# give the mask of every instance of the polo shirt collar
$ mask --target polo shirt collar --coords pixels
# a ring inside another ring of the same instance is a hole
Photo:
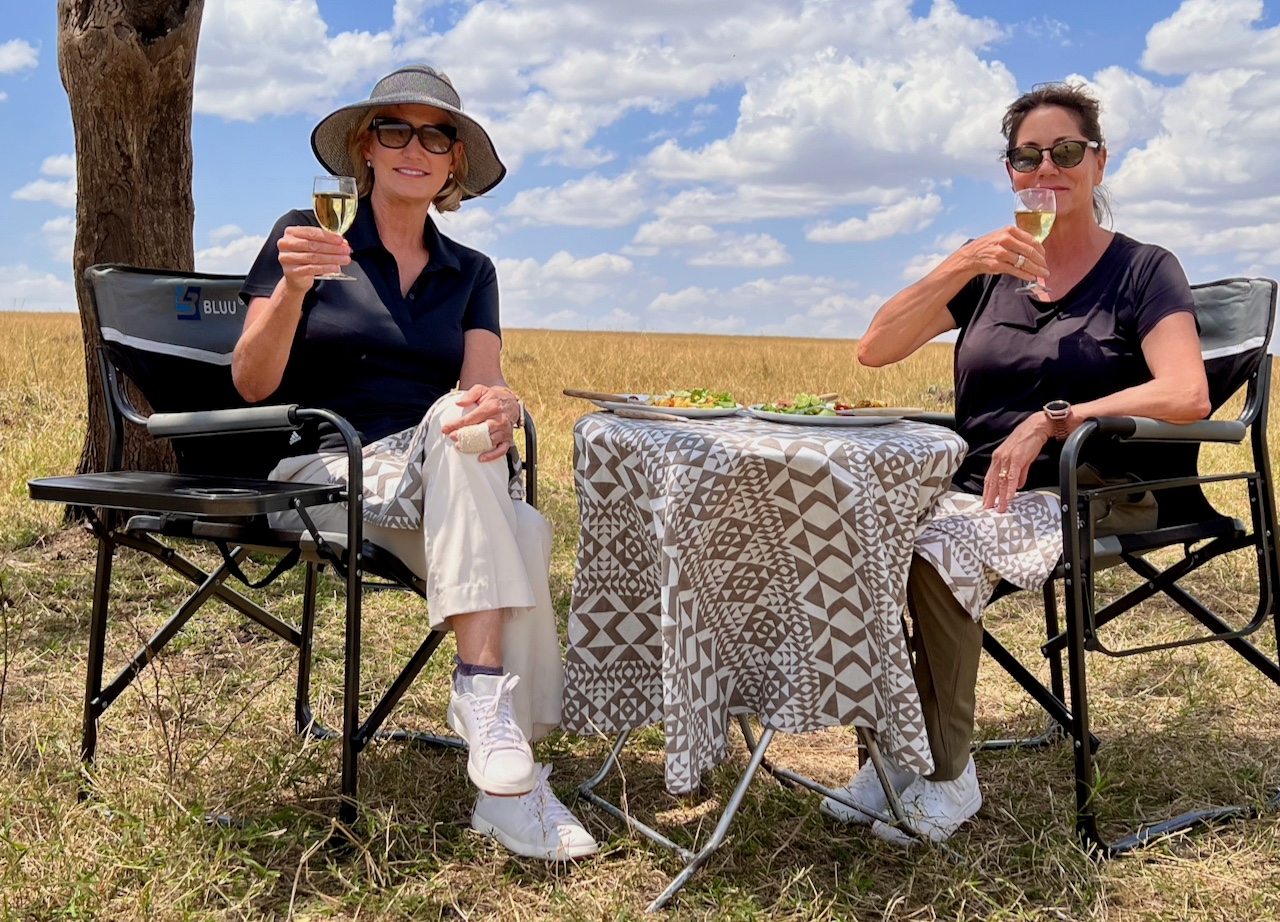
[[[354,252],[383,246],[380,238],[369,197],[364,197],[360,201],[354,221],[345,237]],[[441,235],[436,227],[432,219],[429,215],[424,223],[423,234],[423,242],[429,254],[429,265],[438,266],[448,266],[460,272],[461,266],[454,243]]]

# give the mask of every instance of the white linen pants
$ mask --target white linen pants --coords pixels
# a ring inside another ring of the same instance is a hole
[[[460,452],[440,427],[463,414],[457,391],[438,400],[427,413],[429,428],[423,465],[424,496],[423,523],[420,529],[389,528],[365,522],[363,537],[395,555],[426,583],[430,627],[448,630],[447,619],[469,612],[506,609],[502,641],[503,667],[521,678],[512,695],[516,719],[529,741],[540,738],[559,726],[564,673],[548,582],[552,539],[551,524],[531,506],[509,498],[506,458],[480,463],[477,455]],[[289,482],[330,482],[333,476],[346,480],[346,454],[321,453],[283,459],[268,477]],[[307,509],[320,531],[346,532],[346,504],[331,504]],[[277,527],[302,527],[295,512],[276,517]]]

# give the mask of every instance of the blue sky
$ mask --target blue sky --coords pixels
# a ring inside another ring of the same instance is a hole
[[[207,0],[197,68],[194,133],[197,267],[244,272],[279,213],[307,205],[315,163],[307,139],[316,120],[339,104],[366,97],[375,79],[402,63],[423,60],[451,73],[467,108],[488,126],[511,173],[494,192],[440,221],[445,233],[489,253],[498,265],[506,326],[858,336],[878,304],[964,240],[1009,222],[1010,204],[998,130],[1001,111],[1014,96],[1037,82],[1073,77],[1089,82],[1103,101],[1117,229],[1174,250],[1193,280],[1280,272],[1280,157],[1280,31],[1276,3],[1254,0],[1142,0],[1029,5],[985,0],[518,0]],[[0,183],[1,273],[7,282],[0,309],[74,310],[69,255],[74,232],[74,142],[68,107],[56,66],[56,4],[8,4],[0,26],[0,128],[12,141]]]

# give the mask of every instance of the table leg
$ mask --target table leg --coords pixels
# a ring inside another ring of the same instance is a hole
[[[767,728],[761,736],[758,745],[754,746],[748,765],[723,812],[712,837],[668,886],[647,908],[645,912],[653,912],[664,907],[687,882],[698,869],[721,845],[745,795],[747,787],[758,769],[775,731]]]

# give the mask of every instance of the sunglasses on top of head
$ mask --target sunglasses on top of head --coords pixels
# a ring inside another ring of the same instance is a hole
[[[381,146],[392,149],[402,149],[408,146],[415,134],[423,148],[431,153],[442,154],[449,152],[457,141],[457,128],[449,124],[424,124],[415,128],[403,120],[391,118],[375,118],[370,125],[370,129],[375,135]]]
[[[1014,171],[1025,173],[1031,173],[1038,169],[1043,161],[1044,154],[1048,153],[1053,163],[1061,168],[1072,168],[1082,163],[1087,149],[1101,150],[1101,143],[1093,140],[1068,140],[1058,142],[1050,147],[1042,148],[1031,145],[1024,145],[1007,150],[1004,157]]]

